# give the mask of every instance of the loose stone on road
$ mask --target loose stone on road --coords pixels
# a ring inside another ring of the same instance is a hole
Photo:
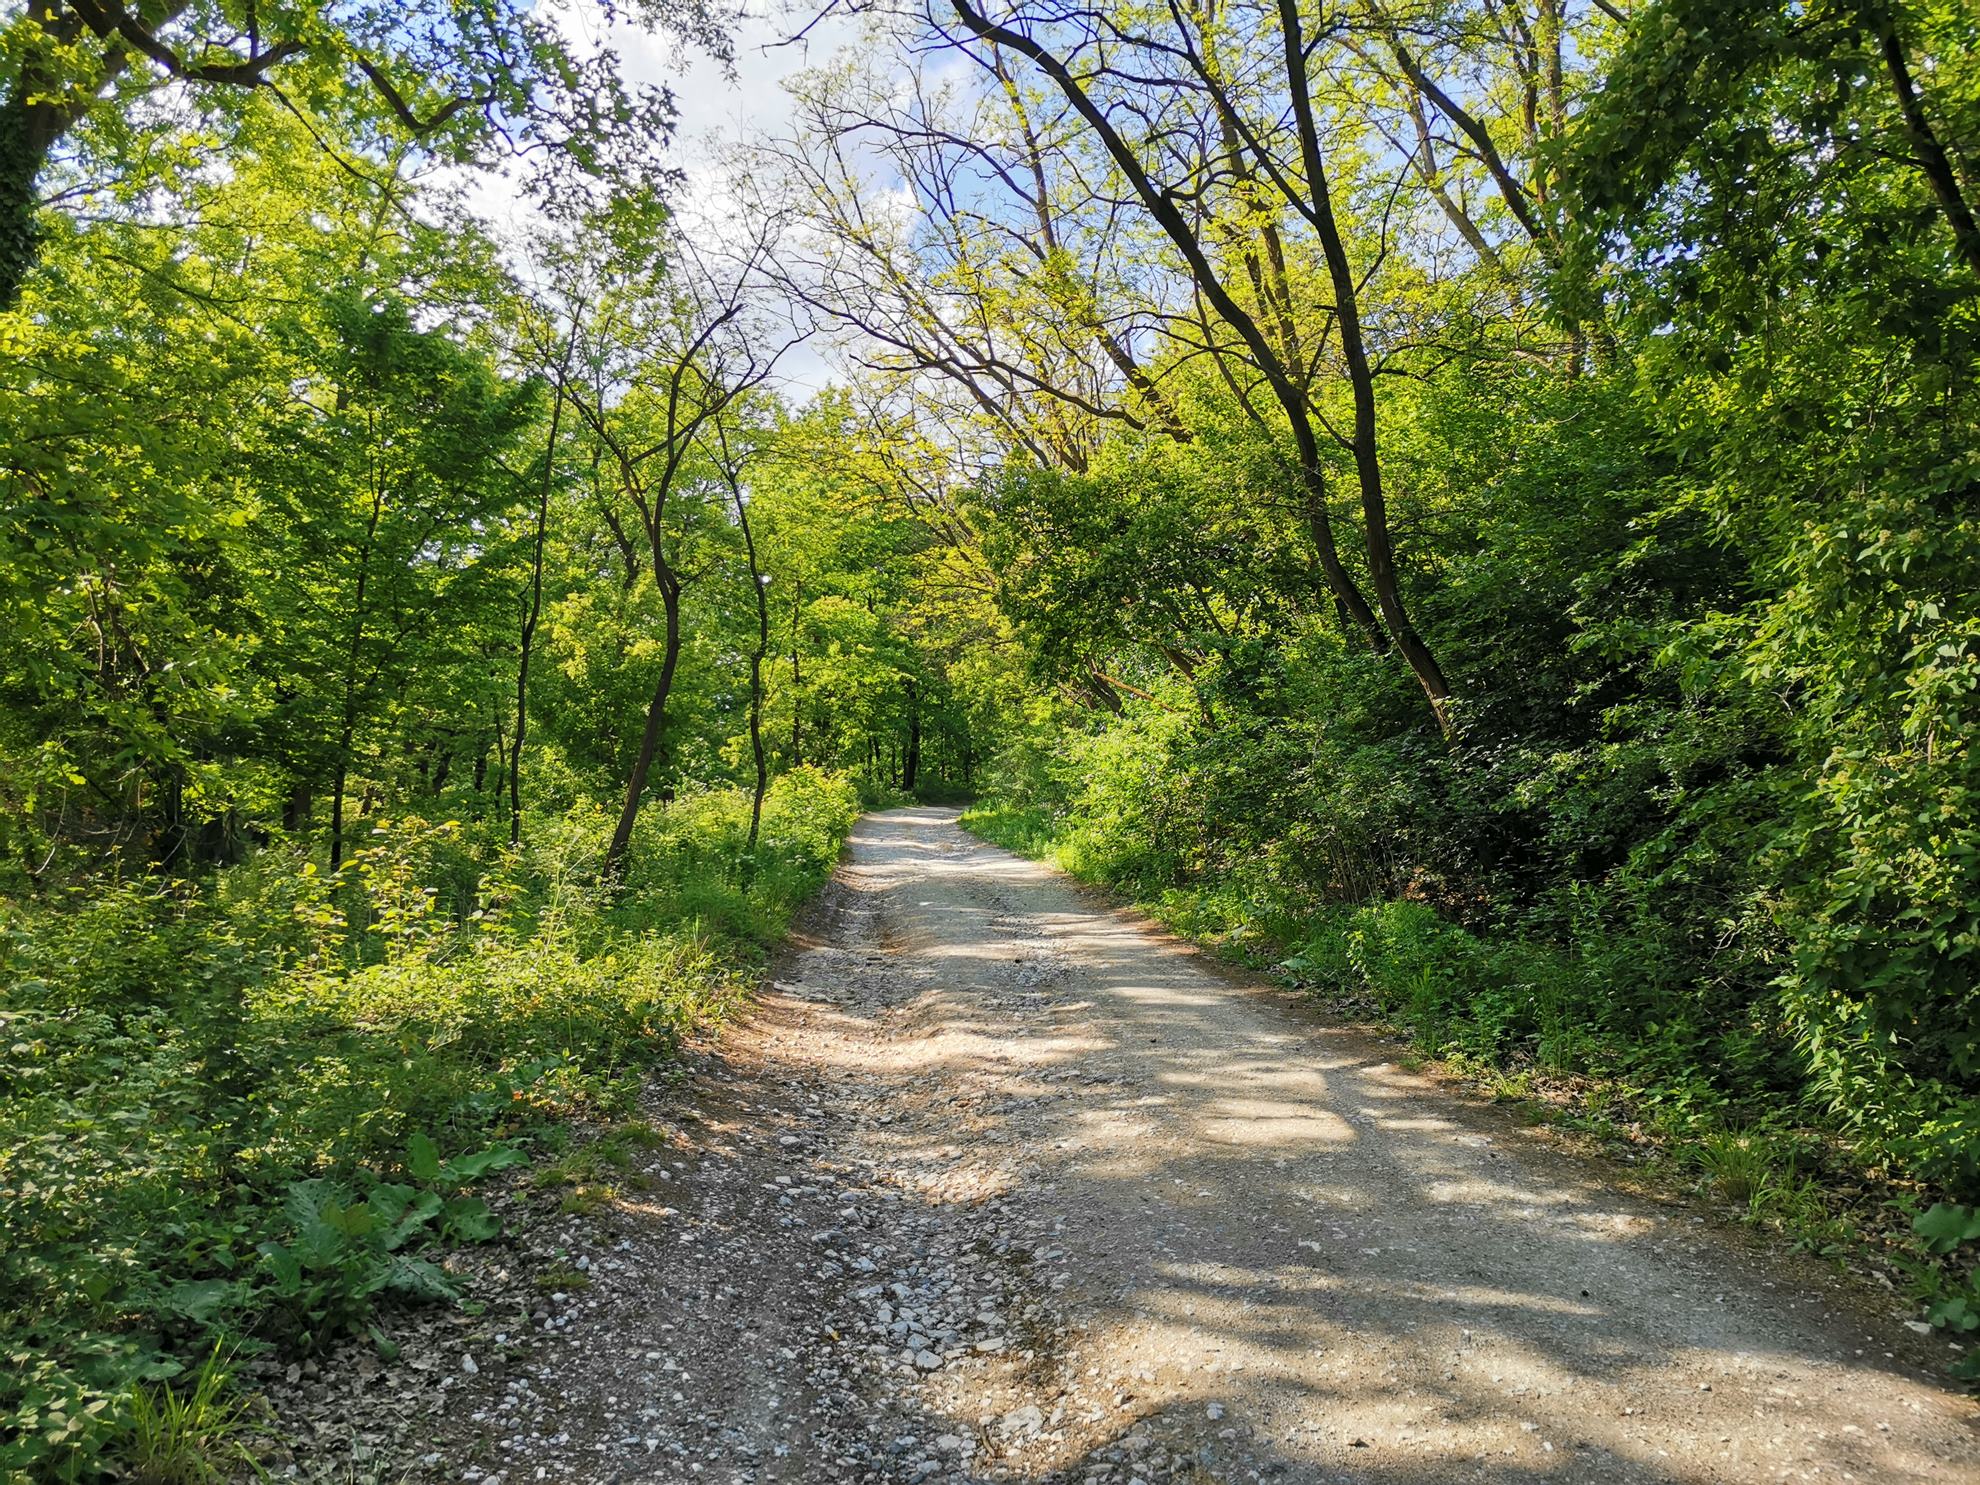
[[[529,1317],[530,1339],[462,1378],[426,1461],[452,1478],[516,1481],[1252,1481],[1972,1481],[1980,1476],[1974,1405],[1927,1374],[1935,1351],[1815,1265],[1722,1237],[1688,1211],[1616,1192],[1596,1166],[1550,1148],[1503,1114],[1395,1066],[1393,1051],[1103,905],[1059,874],[969,838],[948,809],[909,808],[867,816],[825,901],[779,964],[773,991],[683,1089],[654,1091],[651,1115],[676,1138],[650,1155],[651,1190],[538,1238],[543,1260],[585,1257],[590,1285]]]

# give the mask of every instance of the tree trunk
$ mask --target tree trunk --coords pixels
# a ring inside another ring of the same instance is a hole
[[[310,818],[312,799],[311,785],[305,780],[295,780],[292,784],[284,805],[282,824],[285,832],[294,833],[305,828]]]
[[[1333,207],[1306,79],[1304,36],[1295,0],[1277,0],[1293,112],[1312,199],[1312,220],[1318,232],[1331,283],[1339,335],[1355,403],[1352,450],[1360,486],[1370,585],[1374,589],[1387,630],[1423,688],[1440,729],[1449,734],[1448,685],[1434,654],[1412,625],[1398,585],[1379,459],[1374,384],[1358,314],[1358,293],[1353,270]]]
[[[747,504],[738,485],[734,488],[740,533],[743,537],[758,619],[757,642],[750,656],[750,695],[748,725],[754,765],[754,780],[744,870],[746,888],[754,873],[754,857],[759,840],[763,806],[767,790],[767,758],[762,734],[763,666],[770,643],[770,625],[765,575],[759,570],[757,553],[748,519]]]
[[[176,765],[167,765],[159,786],[154,792],[159,804],[159,821],[152,834],[152,853],[155,864],[164,870],[182,870],[193,862],[181,859],[189,856],[190,835],[184,809],[184,777],[182,768]]]
[[[621,812],[603,863],[603,875],[608,881],[616,880],[622,870],[652,766],[664,732],[666,710],[680,654],[680,584],[655,546],[655,560],[666,617],[664,654],[661,674],[647,713],[639,749],[630,773]]]
[[[1925,176],[1950,226],[1958,250],[1974,273],[1980,273],[1980,228],[1962,191],[1952,162],[1925,110],[1923,99],[1911,71],[1905,45],[1888,10],[1880,6],[1872,24],[1907,134],[1916,155],[1915,165]]]
[[[1083,679],[1086,689],[1106,710],[1118,717],[1124,710],[1124,705],[1118,693],[1105,676],[1096,662],[1089,657]]]
[[[374,491],[363,543],[359,549],[352,608],[352,618],[345,663],[342,717],[334,776],[330,847],[330,869],[335,871],[342,865],[345,797],[359,711],[359,673],[365,629],[365,611],[370,561],[382,516],[384,493],[381,473],[374,470]]]
[[[35,187],[53,139],[44,123],[54,111],[48,105],[31,103],[26,96],[27,82],[19,81],[0,106],[0,309],[11,309],[17,304],[25,278],[38,257],[41,235],[35,219],[38,201]]]
[[[563,404],[563,380],[560,372],[547,438],[544,471],[539,489],[534,533],[531,588],[520,626],[517,679],[517,706],[509,778],[511,848],[519,845],[521,833],[520,761],[526,739],[528,682],[534,635],[538,626],[542,604],[544,549],[546,540],[548,504],[554,481],[556,449]],[[567,370],[575,329],[567,342],[565,360]]]
[[[766,586],[769,579],[761,570],[749,518],[749,503],[743,491],[737,462],[730,460],[726,430],[718,423],[716,434],[722,454],[723,472],[730,491],[743,544],[757,618],[757,640],[750,654],[750,678],[748,726],[754,769],[750,822],[741,872],[742,885],[746,891],[754,880],[755,859],[768,780],[767,757],[762,731],[763,668],[770,644],[770,619]]]
[[[801,686],[800,649],[801,579],[794,576],[793,583],[791,650],[792,710],[792,767],[801,767],[803,763],[801,740],[802,693]]]
[[[1069,104],[1093,130],[1143,206],[1184,259],[1193,282],[1221,319],[1236,333],[1288,419],[1307,496],[1305,513],[1322,570],[1340,605],[1378,654],[1387,648],[1381,622],[1338,555],[1326,502],[1327,488],[1309,403],[1297,382],[1298,371],[1288,367],[1254,318],[1240,305],[1214,266],[1174,193],[1151,179],[1135,150],[1064,62],[1024,33],[989,21],[965,0],[949,0],[960,21],[979,38],[1016,51],[1029,58],[1054,81]]]
[[[83,36],[83,23],[77,8],[45,0],[30,0],[25,15],[42,34],[25,36],[14,83],[0,104],[0,311],[16,306],[25,280],[40,255],[41,235],[35,217],[38,204],[36,184],[56,144],[79,123],[90,102],[122,73],[130,53],[122,42],[114,39],[105,46],[100,75],[94,88],[64,88],[53,76],[44,50],[68,49]],[[184,10],[188,0],[168,0],[151,24],[162,25]],[[64,104],[48,100],[64,93],[74,101]]]
[[[333,798],[330,827],[330,869],[334,872],[340,868],[343,860],[343,838],[345,798],[348,779],[348,757],[351,744],[352,728],[346,727],[342,733],[333,778]]]
[[[907,689],[909,705],[907,741],[903,757],[901,788],[911,793],[916,786],[920,769],[921,755],[921,724],[918,689],[911,681]]]

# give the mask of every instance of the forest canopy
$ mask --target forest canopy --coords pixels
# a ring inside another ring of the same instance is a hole
[[[1273,0],[1157,6],[878,0],[779,20],[825,26],[774,120],[723,142],[675,138],[676,99],[615,49],[627,26],[752,76],[721,7],[27,1],[0,8],[0,1346],[0,1467],[67,1479],[117,1467],[135,1399],[226,1343],[290,1351],[377,1326],[381,1296],[448,1292],[428,1256],[484,1233],[457,1156],[519,1151],[548,1121],[622,1113],[630,1077],[727,1001],[826,873],[862,804],[972,799],[974,827],[1152,903],[1173,922],[1500,1079],[1540,1079],[1700,1165],[1752,1158],[1755,1214],[1820,1245],[1980,1196],[1980,13],[1958,0]],[[392,1252],[325,1236],[325,1210],[409,1210],[437,1203]],[[1952,1330],[1980,1327],[1980,1294],[1953,1263],[1918,1280]]]

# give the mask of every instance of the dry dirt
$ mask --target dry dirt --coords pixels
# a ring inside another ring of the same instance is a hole
[[[1973,1481],[1980,1478],[1975,1404],[1929,1374],[1946,1353],[1816,1265],[1731,1238],[1687,1208],[1629,1195],[1497,1110],[1397,1067],[1395,1048],[1338,1026],[1275,989],[1234,975],[1048,870],[965,836],[951,811],[916,807],[867,816],[835,881],[754,1014],[705,1051],[692,1078],[652,1090],[648,1113],[670,1136],[605,1210],[537,1225],[490,1280],[567,1273],[568,1285],[498,1302],[400,1360],[316,1379],[338,1402],[295,1471],[483,1482],[1110,1481],[1568,1482]]]

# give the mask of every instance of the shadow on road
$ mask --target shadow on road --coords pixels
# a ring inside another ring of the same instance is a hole
[[[881,1044],[886,1054],[839,1071],[885,1084],[889,1119],[863,1132],[864,1149],[886,1168],[933,1172],[936,1187],[986,1193],[1050,1236],[998,1256],[1069,1319],[1066,1354],[1037,1358],[1030,1382],[1043,1409],[1060,1408],[1066,1447],[999,1447],[1001,1404],[954,1378],[930,1394],[959,1436],[983,1440],[975,1468],[1019,1479],[1163,1477],[1381,1481],[1953,1480],[1975,1478],[1972,1409],[1915,1369],[1915,1350],[1889,1322],[1865,1318],[1813,1264],[1757,1260],[1690,1217],[1604,1188],[1582,1164],[1522,1138],[1508,1118],[1397,1068],[1380,1044],[1222,973],[1129,915],[1103,910],[1052,872],[962,836],[948,810],[907,809],[863,820],[838,887],[842,913],[870,920],[886,956],[886,990],[835,1007],[859,1027],[834,1043],[849,1050]]]

